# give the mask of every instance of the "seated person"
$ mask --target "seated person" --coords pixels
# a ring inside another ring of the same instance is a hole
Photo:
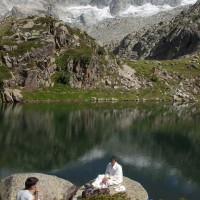
[[[38,194],[38,189],[37,184],[39,180],[35,177],[30,177],[26,179],[25,184],[25,188],[19,191],[17,195],[16,200],[39,200],[38,197],[39,196],[34,194]]]
[[[119,184],[122,183],[123,179],[123,174],[121,164],[120,166],[117,162],[116,156],[112,156],[110,160],[110,163],[108,164],[104,175],[98,175],[98,176],[92,184],[95,188],[105,188],[115,184]]]

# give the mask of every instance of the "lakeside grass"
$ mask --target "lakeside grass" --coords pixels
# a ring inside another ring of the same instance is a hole
[[[25,103],[26,102],[80,102],[95,101],[95,99],[100,102],[113,101],[165,101],[169,102],[173,99],[167,94],[163,94],[165,93],[157,88],[157,87],[141,89],[139,93],[135,90],[126,90],[120,89],[120,90],[100,88],[102,89],[85,89],[71,88],[71,87],[60,84],[56,84],[53,88],[42,88],[38,90],[31,92],[27,91],[23,91],[23,95]]]
[[[136,91],[124,90],[104,89],[106,88],[98,89],[82,89],[72,88],[68,86],[60,84],[55,84],[55,86],[51,88],[45,88],[37,90],[32,92],[26,91],[23,92],[24,100],[27,101],[88,101],[93,99],[94,97],[98,99],[102,98],[106,99],[110,99],[115,98],[119,100],[135,100],[137,99],[137,95]]]

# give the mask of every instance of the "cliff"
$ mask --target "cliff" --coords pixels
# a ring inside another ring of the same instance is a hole
[[[199,50],[200,48],[200,14],[200,1],[189,8],[186,8],[172,20],[168,22],[163,22],[161,21],[158,25],[154,25],[143,30],[130,34],[123,39],[118,47],[114,51],[114,53],[122,57],[133,59],[157,59],[161,60],[166,59],[174,59],[184,55],[190,54]]]

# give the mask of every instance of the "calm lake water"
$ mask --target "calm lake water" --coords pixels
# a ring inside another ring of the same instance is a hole
[[[77,185],[81,185],[89,180],[93,179],[100,173],[104,173],[107,164],[109,160],[110,155],[115,154],[123,168],[124,175],[141,183],[154,200],[179,200],[181,196],[189,200],[200,200],[200,106],[196,105],[178,105],[154,104],[147,103],[143,104],[124,103],[118,104],[80,104],[51,104],[1,105],[0,116],[0,177],[1,179],[11,174],[21,172],[38,172],[57,175],[57,176],[68,180]]]

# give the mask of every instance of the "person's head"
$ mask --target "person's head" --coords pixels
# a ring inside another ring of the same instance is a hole
[[[26,179],[25,184],[25,189],[30,190],[35,190],[36,188],[37,182],[39,181],[38,178],[34,177],[30,177]]]
[[[117,160],[116,156],[112,155],[110,159],[110,161],[112,165],[113,167],[114,165],[115,164]]]

